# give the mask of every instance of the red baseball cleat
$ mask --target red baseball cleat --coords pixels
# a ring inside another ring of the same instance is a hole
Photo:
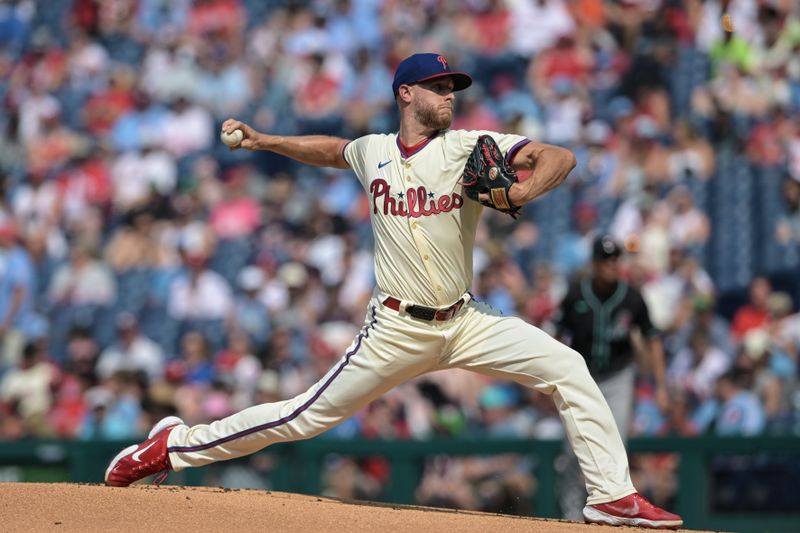
[[[172,470],[167,451],[167,437],[175,426],[183,424],[183,420],[173,415],[160,420],[151,430],[147,440],[137,445],[130,446],[122,450],[110,463],[105,474],[105,484],[109,486],[126,487],[134,482],[151,475],[161,473],[165,474]]]
[[[616,501],[584,506],[583,515],[586,522],[618,526],[635,526],[654,529],[677,529],[683,525],[683,520],[677,515],[666,511],[654,505],[638,493],[634,493]]]

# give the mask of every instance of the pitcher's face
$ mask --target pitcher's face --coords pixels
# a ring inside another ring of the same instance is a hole
[[[421,82],[410,87],[412,94],[411,108],[416,120],[425,127],[437,130],[441,130],[449,128],[452,122],[455,97],[453,80],[447,76],[427,81]]]

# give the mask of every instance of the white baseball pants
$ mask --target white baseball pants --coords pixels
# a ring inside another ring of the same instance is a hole
[[[632,416],[635,375],[634,365],[630,364],[626,368],[611,376],[596,382],[612,413],[623,440],[626,442]],[[582,511],[585,501],[586,493],[580,482],[580,466],[575,454],[568,449],[560,465],[561,469],[557,491],[563,518],[573,521],[583,521]]]
[[[423,373],[449,368],[461,368],[514,381],[553,396],[568,437],[585,477],[589,504],[608,502],[636,492],[630,479],[626,452],[611,411],[579,354],[535,327],[516,317],[504,316],[484,303],[470,300],[454,318],[445,322],[422,321],[383,306],[384,295],[378,294],[372,299],[361,331],[338,363],[308,391],[288,400],[254,406],[208,425],[178,426],[169,435],[168,448],[171,465],[176,470],[249,455],[274,443],[310,438],[349,418],[367,404],[395,386]]]

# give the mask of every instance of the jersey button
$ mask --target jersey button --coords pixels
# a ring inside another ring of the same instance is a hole
[[[406,179],[409,183],[412,179],[411,176],[406,176]]]
[[[438,291],[442,291],[442,287],[441,286],[437,286],[436,289]]]
[[[404,165],[405,168],[410,168],[411,166],[411,164],[407,162],[405,162]]]
[[[426,261],[430,260],[429,259],[429,257],[427,254],[423,256],[423,259]]]
[[[418,223],[417,222],[413,222],[411,225],[412,229],[417,229],[418,225]]]

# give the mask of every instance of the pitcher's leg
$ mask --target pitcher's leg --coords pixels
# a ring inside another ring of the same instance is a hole
[[[609,407],[579,354],[533,326],[515,317],[500,316],[483,303],[471,302],[448,350],[450,365],[512,380],[547,394],[552,394],[569,441],[577,457],[585,478],[589,503],[608,502],[636,492],[630,478],[626,451]]]
[[[418,353],[403,352],[394,340],[404,336],[384,323],[368,323],[340,361],[316,384],[309,391],[289,400],[254,406],[221,420],[209,424],[190,427],[183,425],[177,427],[170,433],[167,444],[170,462],[175,470],[202,465],[243,456],[253,453],[273,443],[310,438],[347,419],[365,405],[395,386],[429,369],[432,363]],[[422,338],[417,345],[423,349],[427,348]]]

